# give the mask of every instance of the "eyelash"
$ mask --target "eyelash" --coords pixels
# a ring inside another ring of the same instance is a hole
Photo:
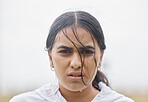
[[[93,54],[94,52],[90,50],[82,50],[81,53],[84,54]]]
[[[83,50],[79,52],[82,54],[93,54],[94,52],[90,50]],[[67,50],[62,50],[57,53],[60,53],[66,54],[73,53],[71,51]]]
[[[66,53],[64,54],[68,53],[71,53],[71,51],[67,50],[62,50],[57,53]]]

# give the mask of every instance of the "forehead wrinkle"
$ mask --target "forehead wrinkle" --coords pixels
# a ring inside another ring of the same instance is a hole
[[[67,27],[63,29],[57,34],[57,35],[55,39],[55,42],[53,43],[61,42],[65,42],[69,44],[70,42],[72,44],[73,41],[75,45],[82,47],[81,42],[84,46],[89,45],[94,46],[92,38],[93,37],[89,31],[88,30],[81,27],[74,27],[74,33],[71,27]],[[78,41],[76,38],[74,34],[75,31],[77,33],[75,33],[78,38]],[[72,41],[72,42],[69,40],[70,38]],[[65,36],[66,34],[67,36],[68,37]],[[95,41],[95,38],[94,39]]]

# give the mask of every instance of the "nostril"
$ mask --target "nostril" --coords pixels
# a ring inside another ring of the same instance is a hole
[[[73,65],[72,68],[76,69],[77,68],[81,68],[81,66],[79,66]]]

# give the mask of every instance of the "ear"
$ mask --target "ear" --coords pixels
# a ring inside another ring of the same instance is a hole
[[[101,66],[104,53],[104,51],[102,51],[100,56],[100,60],[99,60],[97,68],[100,68]]]
[[[50,59],[50,64],[51,68],[54,68],[52,57],[50,52],[48,50],[49,61]]]

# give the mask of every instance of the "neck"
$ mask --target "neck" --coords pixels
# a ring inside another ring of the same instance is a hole
[[[61,93],[64,98],[69,102],[89,102],[94,99],[94,97],[100,92],[92,86],[92,84],[87,87],[81,91],[72,91],[68,90],[61,85],[59,83],[60,91]]]

